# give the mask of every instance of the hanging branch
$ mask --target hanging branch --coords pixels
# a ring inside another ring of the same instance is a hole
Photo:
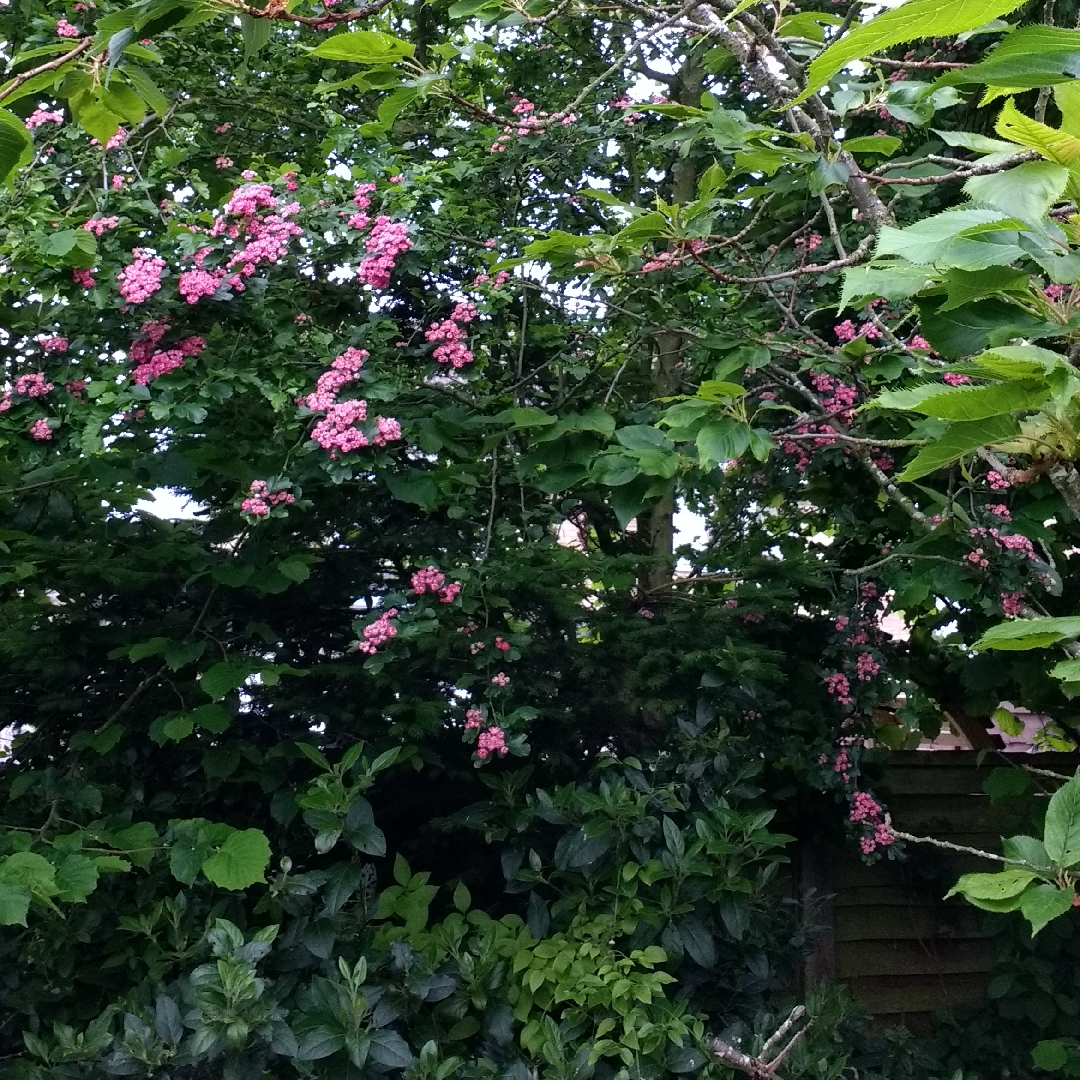
[[[812,1020],[796,1032],[777,1053],[777,1048],[784,1043],[792,1029],[805,1014],[805,1007],[799,1004],[791,1012],[788,1017],[766,1041],[757,1056],[751,1057],[722,1039],[714,1039],[710,1045],[710,1051],[717,1061],[736,1069],[757,1080],[774,1080],[777,1068],[795,1044],[812,1026]]]

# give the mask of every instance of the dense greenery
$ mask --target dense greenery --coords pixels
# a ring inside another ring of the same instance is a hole
[[[1069,749],[1079,724],[1078,593],[1077,375],[1080,112],[1075,4],[916,0],[882,13],[782,4],[373,3],[188,0],[56,4],[14,0],[0,9],[9,79],[0,89],[4,381],[0,385],[0,957],[0,1070],[20,1078],[341,1076],[615,1078],[730,1072],[709,1053],[713,1035],[753,1049],[804,996],[816,1023],[783,1065],[787,1075],[916,1075],[959,1067],[1007,1077],[1037,1067],[1076,1070],[1074,983],[1054,984],[1054,1028],[1019,1024],[1023,973],[996,996],[1017,1022],[1007,1053],[942,1035],[935,1060],[901,1036],[874,1041],[834,989],[800,987],[797,971],[814,932],[788,902],[794,832],[846,828],[868,859],[903,855],[880,804],[859,785],[863,741],[910,747],[952,715],[1017,727],[1003,700],[1048,715],[1041,743]],[[956,889],[990,911],[1020,910],[1067,967],[1080,838],[1080,780],[1052,800],[1043,838],[1013,837],[1004,874],[963,878]],[[884,612],[901,612],[910,636],[885,634]],[[703,535],[683,543],[680,512],[695,516]]]

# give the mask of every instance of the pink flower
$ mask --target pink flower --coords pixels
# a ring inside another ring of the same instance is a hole
[[[61,18],[56,21],[55,26],[55,31],[58,36],[68,38],[79,36],[79,29],[65,19]]]
[[[118,276],[120,283],[119,293],[130,303],[135,304],[142,303],[161,288],[161,278],[166,266],[165,260],[144,249],[137,248],[132,252],[136,260],[124,268]]]
[[[224,155],[221,155],[215,158],[215,167],[219,170],[224,170],[232,167],[234,163],[232,159]]]
[[[460,592],[462,587],[460,582],[452,582],[448,585],[439,591],[439,598],[441,603],[447,604],[452,603]]]
[[[88,219],[83,223],[82,228],[98,237],[102,236],[104,232],[114,229],[118,226],[119,222],[118,217],[113,216]]]
[[[67,338],[62,336],[42,336],[37,338],[37,342],[44,353],[48,354],[53,352],[62,353],[66,352],[70,343]]]
[[[111,186],[112,190],[121,190],[126,180],[124,175],[117,173],[112,176],[111,181]]]
[[[1003,614],[1009,617],[1018,617],[1023,614],[1026,604],[1026,599],[1024,590],[1014,592],[1002,592],[1000,596],[1000,603]]]
[[[1001,474],[994,470],[990,470],[987,474],[987,480],[991,490],[998,491],[1007,490],[1012,485]]]
[[[906,344],[909,349],[916,349],[920,350],[933,351],[929,342],[923,337],[919,335],[913,335]]]
[[[880,672],[880,665],[873,657],[870,653],[862,653],[857,657],[856,666],[857,678],[861,681],[869,681]]]
[[[406,224],[398,222],[393,222],[384,215],[379,215],[366,240],[365,247],[369,254],[360,264],[357,271],[357,276],[361,283],[380,289],[388,287],[397,256],[412,248],[412,242],[408,237]]]
[[[125,143],[127,136],[127,132],[124,128],[120,127],[107,141],[104,148],[106,151],[120,147]],[[101,146],[100,142],[94,137],[90,141],[91,146]]]
[[[852,797],[852,808],[849,814],[849,820],[856,822],[875,822],[883,817],[883,809],[869,793],[856,791]]]
[[[397,608],[390,608],[372,623],[365,627],[362,632],[363,640],[358,643],[358,650],[372,656],[378,651],[378,647],[397,635],[397,628],[389,622],[397,613]]]
[[[38,372],[17,377],[14,382],[15,393],[29,398],[37,398],[45,396],[54,388],[53,384],[47,381],[43,373]]]
[[[255,179],[257,175],[255,171],[249,169],[241,171],[241,177],[246,180],[251,180]]]
[[[88,269],[76,269],[72,271],[72,280],[85,289],[91,288],[97,283]]]
[[[856,336],[855,328],[851,320],[849,319],[841,323],[834,326],[834,332],[837,338],[840,342],[849,342],[854,340]]]
[[[509,678],[504,672],[500,672],[490,679],[492,684],[501,687],[507,686],[510,682]]]
[[[436,592],[444,586],[445,576],[433,566],[429,566],[412,574],[410,582],[415,595],[421,595],[428,591]]]
[[[31,424],[28,432],[31,438],[37,441],[47,441],[52,439],[52,431],[47,420],[43,418],[35,421]]]
[[[48,111],[37,108],[25,119],[24,123],[27,128],[32,130],[46,123],[64,123],[64,117],[62,113],[53,111]]]
[[[947,372],[942,375],[942,381],[951,386],[958,386],[968,384],[972,381],[969,376],[957,373]]]
[[[479,728],[483,722],[483,717],[481,712],[476,709],[469,709],[466,713],[466,717],[465,728],[470,729]]]
[[[86,380],[71,380],[65,383],[65,390],[74,397],[79,397],[85,390],[87,384]]]
[[[229,122],[225,122],[220,125],[214,129],[214,133],[222,134],[228,131],[233,125]]]
[[[476,756],[482,760],[494,753],[505,755],[508,751],[503,730],[497,726],[493,726],[480,733],[477,740]]]
[[[225,276],[225,271],[221,270],[211,272],[199,267],[184,272],[179,276],[177,288],[180,294],[188,304],[194,304],[201,298],[205,296],[213,296],[218,290]]]
[[[494,647],[498,650],[505,653],[509,651],[511,647],[509,642],[497,635],[494,640]]]
[[[1008,507],[1003,504],[989,504],[984,507],[985,511],[1005,521],[1011,521],[1011,515]]]
[[[395,174],[389,178],[389,183],[396,184],[401,183],[404,178],[401,174]]]
[[[836,698],[838,703],[844,705],[852,704],[852,699],[850,695],[850,686],[846,676],[841,673],[835,673],[826,677],[825,681],[827,692]]]

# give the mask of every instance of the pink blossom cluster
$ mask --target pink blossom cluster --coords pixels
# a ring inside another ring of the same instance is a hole
[[[500,672],[491,678],[491,683],[499,687],[505,687],[510,683],[510,679],[504,672]]]
[[[988,539],[998,547],[1022,553],[1026,558],[1035,558],[1034,546],[1029,538],[1021,534],[1005,534],[996,528],[988,528],[984,526],[974,526],[968,530],[968,535],[974,538]],[[970,561],[983,566],[988,565],[985,561],[971,558],[974,552],[965,557]],[[977,552],[981,557],[983,549],[978,547]]]
[[[42,372],[18,376],[14,381],[14,389],[16,394],[30,398],[40,398],[49,393],[55,386],[47,380]]]
[[[1026,604],[1026,593],[1022,590],[1015,592],[1009,592],[1003,591],[1000,596],[1000,604],[1003,614],[1009,617],[1018,617],[1023,614]]]
[[[508,641],[497,635],[494,640],[494,647],[498,650],[505,653],[509,651],[511,647]]]
[[[994,469],[987,472],[987,481],[992,491],[1001,491],[1009,489],[1012,484]]]
[[[336,451],[347,453],[367,445],[368,441],[367,436],[354,425],[367,419],[367,402],[361,399],[354,399],[348,401],[332,404],[325,410],[326,414],[315,426],[312,431],[312,439],[324,449],[331,451],[331,456],[336,456]]]
[[[928,341],[923,337],[919,335],[913,335],[906,344],[909,349],[920,350],[924,350],[929,352],[933,351],[932,347]]]
[[[224,155],[220,155],[215,158],[214,165],[219,170],[224,170],[232,167],[234,163],[232,159]]]
[[[842,747],[834,760],[833,771],[837,774],[846,782],[849,778],[849,771],[851,767],[846,748]]]
[[[69,344],[68,338],[63,336],[46,336],[42,335],[36,339],[39,346],[44,353],[63,353],[67,351]]]
[[[266,481],[262,480],[253,480],[249,487],[250,495],[241,502],[241,510],[256,516],[264,516],[268,514],[273,506],[280,504],[287,505],[294,503],[295,499],[293,495],[286,491],[271,491]]]
[[[493,726],[479,733],[477,744],[476,754],[479,759],[484,760],[490,755],[496,753],[504,756],[508,751],[503,730],[497,726]]]
[[[133,382],[138,385],[145,385],[166,373],[182,366],[186,358],[197,356],[206,348],[206,342],[202,337],[190,336],[183,339],[173,348],[158,351],[157,347],[169,328],[168,324],[162,321],[149,320],[142,325],[140,332],[142,336],[133,343],[129,352],[132,362],[136,365],[132,375]]]
[[[852,808],[849,814],[849,820],[853,822],[874,821],[883,819],[883,810],[870,793],[856,791],[852,797]]]
[[[52,430],[47,420],[42,418],[33,422],[30,426],[28,432],[31,438],[37,441],[47,441],[52,439]]]
[[[55,26],[55,31],[58,36],[68,38],[79,36],[79,29],[65,19],[61,18],[56,21]]]
[[[375,192],[378,184],[367,182],[359,185],[354,189],[353,202],[360,210],[367,210],[371,205],[371,194]]]
[[[127,179],[124,175],[117,173],[111,179],[111,186],[112,190],[120,190]]]
[[[870,794],[856,790],[851,797],[852,807],[848,815],[850,821],[862,824],[870,831],[860,839],[860,847],[864,855],[869,855],[878,847],[887,847],[894,843],[895,837],[884,819],[884,810]]]
[[[96,237],[101,237],[105,232],[116,228],[119,223],[119,218],[114,216],[88,219],[82,226],[83,230],[93,233]]]
[[[398,613],[396,608],[390,608],[379,616],[376,620],[364,628],[362,632],[363,640],[358,643],[358,650],[369,655],[374,655],[380,646],[397,635],[397,628],[389,621]]]
[[[461,585],[457,582],[452,582],[447,586],[445,575],[433,565],[412,573],[410,581],[414,595],[422,595],[427,592],[437,593],[441,603],[451,603],[461,591]]]
[[[872,322],[864,322],[857,329],[850,318],[836,325],[833,329],[838,341],[844,343],[852,341],[859,335],[869,340],[876,340],[882,337],[880,329]]]
[[[986,512],[1005,521],[1011,521],[1011,515],[1007,506],[1003,504],[987,504],[984,508]]]
[[[503,127],[503,131],[489,148],[489,153],[497,153],[504,152],[513,136],[522,137],[543,133],[553,122],[563,126],[573,125],[577,120],[576,114],[568,112],[559,113],[552,115],[545,111],[536,109],[534,104],[527,99],[510,95],[514,103],[511,110],[513,117],[510,123]]]
[[[459,369],[474,359],[474,354],[463,344],[468,335],[463,327],[476,318],[477,312],[475,305],[467,302],[456,304],[447,320],[433,323],[425,333],[425,341],[438,343],[433,352],[434,359],[441,364],[449,363],[454,369]]]
[[[1051,284],[1044,287],[1042,291],[1045,297],[1053,302],[1059,302],[1066,291],[1067,286],[1059,284]]]
[[[872,834],[864,836],[859,840],[860,848],[864,855],[872,854],[879,847],[888,847],[894,843],[895,837],[891,829],[883,821],[874,825]]]
[[[87,380],[77,379],[75,380],[70,380],[65,383],[65,390],[73,396],[78,397],[84,392],[87,384]]]
[[[367,351],[350,346],[333,360],[329,369],[321,374],[318,378],[315,391],[299,399],[298,403],[304,405],[314,412],[324,411],[336,402],[337,395],[343,386],[356,379],[361,368],[370,355]]]
[[[858,655],[856,663],[856,673],[859,681],[871,681],[881,670],[880,665],[870,653],[863,652]]]
[[[77,284],[86,289],[92,288],[97,283],[89,269],[77,268],[72,271],[72,280]]]
[[[121,270],[118,276],[120,283],[119,293],[130,303],[135,304],[142,303],[161,288],[161,278],[166,266],[165,260],[146,249],[137,248],[132,252],[136,260]]]
[[[837,702],[842,705],[850,705],[853,701],[851,696],[850,685],[846,676],[842,673],[832,673],[824,679],[827,692],[836,698]]]
[[[24,123],[27,128],[32,130],[46,123],[64,123],[64,115],[60,112],[44,110],[38,107],[25,119]]]
[[[500,288],[506,281],[510,280],[511,274],[507,271],[504,270],[496,272],[494,278],[490,278],[488,274],[484,273],[477,274],[472,283],[474,286],[478,286],[490,283],[494,289]]]
[[[479,710],[474,708],[466,711],[466,716],[465,725],[466,729],[475,729],[481,727],[483,720],[483,715]]]
[[[107,141],[104,148],[106,151],[118,148],[126,143],[127,133],[126,129],[120,127]],[[91,146],[101,146],[100,142],[94,137],[90,141]],[[119,186],[116,182],[116,177],[113,177],[113,184],[114,189]]]
[[[951,386],[958,386],[968,384],[972,381],[969,377],[960,373],[946,372],[942,375],[942,381]]]
[[[365,248],[368,254],[359,264],[357,272],[358,281],[377,289],[388,288],[397,257],[410,249],[412,245],[405,223],[393,222],[384,215],[378,215],[365,242]]]

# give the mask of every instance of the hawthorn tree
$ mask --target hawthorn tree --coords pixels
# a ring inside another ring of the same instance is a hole
[[[768,1035],[788,1009],[806,931],[779,900],[789,823],[826,791],[866,857],[898,856],[904,844],[859,776],[865,741],[909,746],[951,717],[988,717],[1005,700],[1047,714],[1046,745],[1072,746],[1076,583],[1075,314],[1076,11],[1000,0],[912,0],[883,14],[761,3],[571,5],[477,0],[432,5],[166,0],[55,6],[16,0],[0,13],[10,72],[0,91],[5,372],[0,407],[2,827],[0,833],[1,1058],[10,1076],[529,1076],[577,1080],[776,1067],[776,1045],[744,1061],[733,1040]],[[1035,931],[1072,909],[1080,796],[1071,780],[1052,799],[1044,839],[1014,838],[1005,873],[962,879],[957,888],[982,908],[1022,911]],[[833,1076],[851,1055],[834,1000],[820,999],[784,1070]],[[1070,1042],[1040,1050],[1043,1067],[1072,1068]],[[702,521],[700,542],[680,543],[678,510]],[[185,511],[159,517],[142,501],[164,492]],[[909,638],[884,634],[884,611],[902,612]]]

